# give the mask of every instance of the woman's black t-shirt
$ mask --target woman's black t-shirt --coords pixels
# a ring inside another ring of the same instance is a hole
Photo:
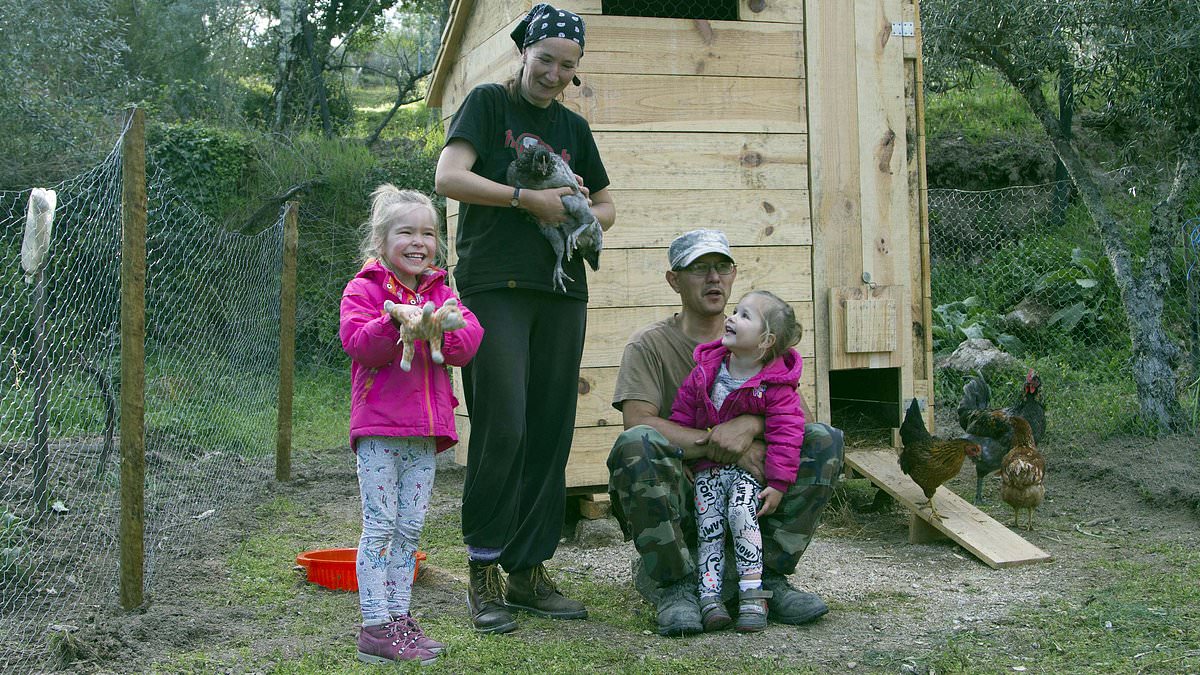
[[[457,112],[447,132],[446,142],[462,138],[473,146],[478,156],[472,172],[496,182],[507,184],[507,166],[526,148],[540,144],[561,155],[593,194],[606,188],[609,180],[586,120],[554,100],[548,108],[539,108],[522,99],[514,102],[501,84],[484,84],[471,91]],[[460,295],[500,288],[527,288],[556,293],[552,281],[555,258],[552,248],[528,213],[522,209],[464,204],[459,209],[456,246],[459,261],[452,272]],[[574,281],[566,282],[566,296],[587,301],[587,282],[582,257],[563,261],[563,269]]]

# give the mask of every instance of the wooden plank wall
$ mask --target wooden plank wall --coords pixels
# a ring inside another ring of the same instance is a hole
[[[634,330],[675,311],[679,301],[664,280],[667,244],[680,233],[699,227],[721,228],[729,237],[740,269],[733,298],[754,289],[770,289],[792,303],[806,330],[799,349],[807,362],[801,390],[810,402],[818,400],[818,377],[809,192],[809,147],[803,0],[742,0],[741,21],[707,21],[601,16],[599,0],[578,0],[557,5],[582,14],[588,23],[587,47],[579,73],[584,85],[567,89],[565,104],[588,119],[609,172],[618,215],[615,227],[607,234],[599,273],[590,273],[589,331],[582,364],[575,438],[567,478],[569,487],[605,486],[607,482],[606,456],[621,428],[620,415],[609,404],[624,342]],[[517,54],[507,34],[532,3],[515,0],[457,0],[475,4],[469,20],[455,36],[459,48],[457,62],[439,82],[436,95],[447,123],[471,87],[480,82],[502,81],[515,72]],[[453,242],[458,206],[450,202],[446,215]],[[460,434],[466,439],[470,425],[460,417]],[[455,456],[465,462],[465,441]]]
[[[928,325],[928,267],[920,261],[927,244],[924,214],[918,208],[923,199],[923,157],[919,157],[916,74],[920,66],[915,37],[893,35],[892,24],[916,20],[915,0],[880,0],[848,3],[836,0],[810,0],[805,5],[810,164],[814,240],[818,242],[813,261],[814,297],[824,300],[832,289],[870,286],[903,289],[907,306],[898,335],[903,399],[917,394],[931,399],[930,341],[924,326]],[[816,302],[817,353],[833,355],[844,346],[832,343],[830,302]],[[818,360],[817,382],[828,383],[830,360],[845,362],[850,368],[871,365],[859,358],[838,353],[839,358]],[[818,388],[817,417],[828,420],[830,414],[829,389]]]
[[[904,21],[914,22],[915,36],[904,41],[904,72],[906,115],[906,135],[910,143],[907,161],[909,213],[914,215],[910,222],[911,272],[909,287],[911,303],[912,336],[913,396],[926,398],[932,410],[934,403],[934,378],[932,326],[932,303],[926,172],[923,81],[919,0],[906,0],[903,5]],[[931,412],[929,425],[932,432],[935,426]]]

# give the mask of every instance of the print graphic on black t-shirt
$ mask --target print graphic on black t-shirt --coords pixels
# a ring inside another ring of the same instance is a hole
[[[537,135],[529,133],[522,133],[514,139],[514,133],[512,129],[507,129],[504,143],[505,147],[512,148],[519,158],[526,150],[541,144],[552,152],[562,157],[563,161],[569,164],[571,160],[571,153],[565,148],[560,151],[556,150],[548,143]]]

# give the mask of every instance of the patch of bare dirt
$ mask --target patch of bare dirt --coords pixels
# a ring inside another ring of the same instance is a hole
[[[887,659],[939,650],[948,636],[958,633],[1002,634],[1013,607],[1081,597],[1103,581],[1092,560],[1140,555],[1136,544],[1153,541],[1200,547],[1197,489],[1200,460],[1193,438],[1154,440],[1123,438],[1086,444],[1087,450],[1060,454],[1052,443],[1043,444],[1048,463],[1047,500],[1037,514],[1035,531],[1019,533],[1054,557],[1052,562],[994,571],[954,543],[908,544],[907,513],[896,506],[874,514],[861,511],[873,492],[857,480],[841,492],[792,580],[796,585],[819,593],[831,605],[831,612],[817,623],[799,628],[772,624],[766,632],[732,639],[727,633],[669,640],[648,632],[634,634],[594,621],[573,622],[563,628],[583,637],[627,645],[632,658],[727,654],[732,647],[779,667],[812,666],[831,671],[903,666]],[[224,558],[245,533],[271,529],[246,510],[212,528],[212,540],[183,554],[173,568],[162,572],[160,589],[144,614],[101,611],[78,637],[80,662],[67,669],[82,672],[128,672],[191,649],[235,655],[241,648],[247,671],[255,671],[280,658],[298,658],[311,649],[351,644],[353,626],[331,626],[321,635],[257,635],[252,610],[236,606],[214,608],[199,600],[226,577]],[[348,452],[344,462],[331,454],[300,460],[293,484],[266,486],[262,500],[281,494],[325,513],[322,522],[355,522],[359,517],[355,476]],[[587,546],[566,538],[550,566],[561,574],[583,574],[616,584],[630,584],[631,544],[589,536]],[[415,596],[419,611],[467,619],[462,576],[434,570],[419,583]],[[443,453],[430,518],[458,509],[464,472]],[[998,478],[988,480],[985,510],[1002,522],[1011,522],[1011,510],[998,500]],[[969,499],[974,491],[974,469],[969,463],[949,486]],[[631,607],[652,627],[653,607],[635,601]],[[522,631],[524,639],[542,639],[533,631]]]

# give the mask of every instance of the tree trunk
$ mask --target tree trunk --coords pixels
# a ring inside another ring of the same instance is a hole
[[[309,10],[306,4],[301,10],[299,16],[300,24],[309,63],[311,79],[318,105],[323,132],[326,138],[332,138],[334,134],[324,75],[325,68],[323,59],[316,54],[314,33],[315,29],[309,18]]]
[[[396,75],[397,94],[392,107],[368,137],[365,142],[366,147],[373,148],[381,135],[400,108],[408,103],[412,102],[411,97],[416,87],[416,83],[428,74],[428,70],[410,74],[406,80]]]
[[[1074,71],[1072,65],[1068,64],[1059,70],[1059,127],[1062,137],[1069,141],[1073,138],[1072,124],[1074,100]],[[1072,188],[1066,168],[1060,159],[1056,157],[1051,214],[1055,226],[1060,228],[1065,225],[1067,211],[1071,201]]]
[[[296,23],[295,0],[280,0],[279,50],[276,69],[275,106],[274,116],[271,128],[273,132],[277,133],[283,130],[288,87],[290,66],[293,56],[292,44],[296,34]]]
[[[1132,352],[1132,367],[1143,420],[1154,429],[1175,431],[1183,427],[1183,415],[1175,391],[1176,379],[1174,369],[1181,351],[1163,328],[1163,293],[1168,279],[1171,239],[1160,234],[1163,228],[1174,229],[1166,222],[1172,210],[1178,212],[1178,199],[1181,182],[1190,171],[1190,162],[1181,162],[1168,197],[1155,208],[1150,248],[1141,273],[1135,273],[1129,248],[1121,235],[1119,223],[1104,203],[1098,182],[1079,156],[1071,140],[1062,136],[1059,121],[1052,112],[1042,93],[1040,81],[1023,77],[1010,64],[993,61],[1011,85],[1019,91],[1048,135],[1098,230],[1118,287],[1129,326]]]

